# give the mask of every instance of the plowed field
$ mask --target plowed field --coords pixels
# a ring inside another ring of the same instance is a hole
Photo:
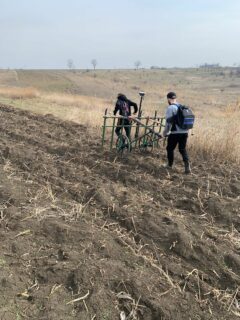
[[[134,150],[128,157],[120,158],[113,152],[101,149],[99,134],[79,124],[62,121],[50,115],[40,116],[4,105],[0,105],[0,254],[0,319],[52,319],[110,320],[121,319],[155,320],[200,319],[229,320],[240,319],[240,236],[240,172],[238,167],[197,161],[193,162],[193,175],[183,176],[180,162],[171,172],[161,167],[161,160],[156,153],[143,155]]]

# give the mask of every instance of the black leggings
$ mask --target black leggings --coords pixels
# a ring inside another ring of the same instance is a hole
[[[182,156],[184,162],[187,163],[189,162],[189,158],[187,153],[186,148],[187,143],[188,135],[187,133],[184,133],[180,134],[170,134],[168,138],[167,149],[168,164],[171,166],[172,166],[174,159],[174,151],[177,145],[178,145],[179,151]]]
[[[117,126],[115,130],[115,134],[116,132],[117,136],[119,136],[123,126],[124,130],[125,128],[126,135],[129,139],[130,137],[130,133],[131,129],[130,125],[131,125],[130,121],[127,119],[119,119],[118,122]]]

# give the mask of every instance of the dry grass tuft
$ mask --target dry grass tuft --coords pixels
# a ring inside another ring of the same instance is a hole
[[[72,105],[80,107],[84,106],[88,106],[92,107],[97,108],[102,105],[105,105],[110,102],[105,99],[103,99],[91,96],[77,95],[59,93],[54,93],[46,94],[42,93],[41,95],[42,99],[61,105],[67,105],[71,106]]]
[[[200,157],[206,160],[211,160],[219,162],[231,162],[240,163],[240,131],[239,127],[240,113],[240,102],[229,105],[223,110],[216,109],[208,112],[208,114],[204,114],[202,117],[198,116],[196,123],[196,127],[194,130],[194,134],[191,138],[191,151],[193,156],[197,158]]]
[[[52,93],[50,94],[41,94],[41,98],[43,101],[52,103],[56,105],[56,106],[60,106],[69,107],[69,111],[65,115],[67,120],[75,121],[78,122],[95,127],[100,127],[102,124],[102,117],[104,112],[108,105],[114,104],[111,101],[104,99],[91,96],[86,96],[66,94],[56,93]]]
[[[26,88],[18,87],[0,87],[0,96],[6,97],[14,99],[28,99],[35,98],[39,96],[39,92],[36,88],[30,87],[24,87]]]

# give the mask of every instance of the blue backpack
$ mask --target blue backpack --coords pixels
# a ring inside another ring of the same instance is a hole
[[[185,130],[192,129],[194,125],[195,120],[195,116],[190,108],[186,106],[182,105],[176,105],[178,108],[177,114],[174,117],[174,124],[177,124],[180,128]]]

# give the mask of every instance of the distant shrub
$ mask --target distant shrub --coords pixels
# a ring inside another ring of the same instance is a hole
[[[151,70],[160,69],[160,67],[158,66],[151,66],[150,68]]]
[[[239,85],[237,84],[233,84],[235,83],[231,84],[227,87],[232,88],[239,88]]]
[[[236,76],[239,77],[240,77],[240,68],[237,68],[236,72]]]

